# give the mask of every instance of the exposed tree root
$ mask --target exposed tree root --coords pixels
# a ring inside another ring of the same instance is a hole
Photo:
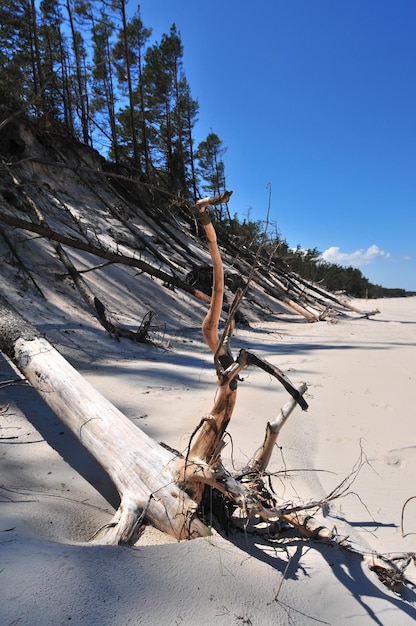
[[[196,211],[207,236],[209,250],[213,264],[213,284],[210,308],[202,326],[204,339],[213,353],[219,388],[216,401],[212,410],[200,423],[191,438],[187,455],[176,462],[178,482],[192,497],[197,502],[201,503],[206,485],[221,493],[219,517],[229,516],[230,521],[238,519],[240,524],[247,524],[251,520],[261,519],[272,525],[283,522],[289,525],[305,538],[329,542],[349,551],[360,554],[365,561],[368,555],[351,543],[347,537],[339,535],[335,528],[331,531],[307,511],[324,507],[331,501],[348,493],[362,464],[362,456],[350,475],[322,501],[296,506],[280,502],[267,486],[264,477],[280,430],[297,404],[305,411],[308,406],[303,396],[306,391],[306,385],[302,384],[297,389],[281,370],[247,350],[241,350],[234,360],[231,349],[231,340],[234,324],[234,316],[242,297],[242,291],[237,293],[221,338],[218,332],[218,326],[224,289],[224,273],[214,229],[206,210],[209,204],[224,201],[222,197],[201,199],[196,206]],[[244,368],[254,365],[259,367],[277,379],[291,396],[291,400],[282,408],[276,419],[268,423],[263,444],[254,454],[244,469],[237,475],[232,475],[222,464],[221,453],[225,443],[223,438],[235,406],[239,375]],[[395,590],[405,581],[404,572],[407,566],[415,560],[415,555],[411,553],[401,556],[397,561],[387,557],[371,555],[369,566],[388,587]],[[230,192],[223,194],[229,199]]]

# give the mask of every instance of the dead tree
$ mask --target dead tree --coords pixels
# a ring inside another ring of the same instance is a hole
[[[214,356],[219,388],[216,401],[210,413],[201,419],[192,436],[185,456],[166,449],[150,438],[104,398],[71,367],[49,342],[45,339],[0,296],[0,349],[9,357],[57,415],[108,473],[120,495],[120,505],[111,521],[97,533],[97,540],[106,543],[134,543],[144,521],[179,539],[190,539],[207,535],[211,532],[198,515],[198,507],[207,484],[221,493],[228,504],[245,519],[261,518],[271,523],[284,522],[298,530],[301,535],[331,542],[367,558],[365,553],[336,532],[326,528],[308,512],[338,496],[334,492],[326,500],[298,506],[282,502],[267,487],[264,477],[279,431],[297,404],[305,411],[308,406],[303,396],[307,385],[295,387],[282,370],[244,349],[234,359],[231,349],[234,317],[243,292],[237,292],[221,336],[218,329],[222,307],[224,285],[223,268],[214,230],[207,211],[209,205],[225,201],[224,195],[218,198],[206,198],[196,203],[196,212],[205,230],[213,266],[213,289],[209,310],[202,326],[203,335]],[[221,457],[226,429],[234,411],[240,372],[250,366],[258,366],[280,382],[291,397],[274,420],[267,424],[264,441],[246,466],[238,475],[230,473],[223,465]],[[416,558],[411,553],[386,557],[369,555],[369,565],[384,583],[396,589],[405,581],[404,570]]]
[[[230,493],[237,490],[242,494],[246,491],[227,473],[218,481],[204,469],[203,462],[209,468],[216,466],[218,478],[220,454],[226,427],[231,417],[235,402],[238,373],[251,364],[260,365],[279,380],[305,409],[307,405],[301,394],[278,368],[262,362],[251,352],[243,350],[235,362],[232,357],[229,346],[236,306],[232,306],[223,339],[217,347],[218,324],[221,312],[224,285],[221,260],[216,243],[215,232],[210,223],[205,223],[214,265],[214,285],[209,312],[203,324],[203,334],[210,348],[214,350],[219,375],[221,380],[219,396],[210,417],[203,419],[205,426],[197,436],[186,461],[156,443],[132,423],[84,380],[66,361],[53,346],[4,299],[0,296],[0,348],[12,361],[58,416],[109,474],[120,494],[121,504],[113,519],[100,535],[100,540],[108,542],[134,542],[141,522],[145,519],[161,530],[179,538],[191,538],[208,534],[209,530],[195,514],[206,484],[213,484],[223,491],[225,482]],[[205,216],[207,203],[198,207]]]
[[[251,365],[259,366],[280,381],[293,398],[290,411],[298,403],[304,409],[308,408],[303,396],[306,386],[297,389],[280,369],[260,359],[253,352],[242,350],[235,361],[232,355],[230,343],[234,325],[234,316],[242,296],[241,290],[237,291],[235,299],[229,313],[228,320],[221,338],[218,331],[224,292],[224,271],[215,233],[207,209],[210,204],[227,201],[231,193],[227,192],[219,198],[206,198],[197,202],[196,211],[206,233],[210,255],[213,263],[213,283],[210,307],[202,325],[203,336],[208,346],[214,354],[214,360],[216,368],[219,388],[215,404],[209,415],[203,419],[190,444],[187,456],[182,462],[178,462],[180,479],[184,486],[199,503],[201,499],[205,485],[213,486],[225,494],[237,499],[239,505],[248,507],[248,491],[227,472],[221,463],[221,451],[224,446],[223,437],[233,412],[237,395],[238,377],[242,370]],[[260,503],[252,493],[249,498],[256,516],[262,507]]]
[[[23,375],[61,420],[108,473],[120,495],[120,506],[114,517],[100,534],[101,541],[107,543],[134,543],[144,515],[149,522],[164,531],[178,538],[189,538],[206,535],[210,532],[196,516],[196,503],[174,483],[175,455],[158,444],[138,428],[90,385],[59,353],[44,337],[0,296],[0,348],[14,363]]]

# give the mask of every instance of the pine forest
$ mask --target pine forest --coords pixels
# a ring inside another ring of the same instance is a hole
[[[204,195],[218,196],[226,190],[224,155],[227,147],[212,129],[204,140],[195,145],[194,130],[198,120],[199,102],[192,94],[184,66],[184,51],[179,28],[174,23],[158,43],[153,41],[151,25],[144,25],[139,4],[134,12],[125,0],[14,0],[0,0],[0,90],[1,122],[0,152],[4,155],[3,143],[9,141],[7,121],[11,116],[25,116],[36,123],[41,134],[57,134],[87,144],[102,155],[106,170],[113,174],[135,180],[144,187],[162,189],[171,202],[195,202]],[[256,221],[230,214],[226,203],[214,208],[219,238],[256,252],[260,247],[269,260],[331,291],[341,291],[356,297],[405,296],[403,289],[388,289],[370,283],[358,269],[324,262],[317,249],[305,250],[300,244],[296,249],[290,248],[276,225],[268,220]]]

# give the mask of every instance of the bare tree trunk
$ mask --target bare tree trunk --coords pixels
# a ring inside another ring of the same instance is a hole
[[[25,319],[0,296],[0,349],[7,355],[60,419],[102,466],[111,478],[120,495],[121,503],[111,522],[99,534],[100,541],[107,543],[134,543],[144,517],[157,528],[179,539],[209,535],[209,530],[196,516],[196,503],[174,483],[176,456],[150,438],[92,387]]]
[[[124,47],[124,57],[127,83],[128,87],[129,105],[130,128],[133,150],[133,160],[137,175],[141,173],[141,168],[136,126],[135,119],[135,109],[133,93],[133,88],[131,72],[131,64],[130,49],[128,37],[128,28],[126,12],[126,0],[122,0],[117,7],[120,9],[122,21],[122,31]]]
[[[0,221],[9,225],[36,233],[49,239],[63,244],[69,247],[89,252],[101,258],[117,263],[139,268],[144,272],[180,289],[192,295],[205,302],[209,302],[210,298],[205,294],[199,290],[194,288],[184,281],[161,270],[142,260],[131,256],[127,256],[98,246],[75,237],[64,235],[55,231],[45,224],[36,224],[25,219],[18,218],[7,213],[0,212]]]

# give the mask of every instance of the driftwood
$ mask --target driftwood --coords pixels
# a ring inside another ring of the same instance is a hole
[[[120,495],[120,505],[112,520],[97,533],[96,540],[105,543],[135,543],[144,521],[181,540],[209,535],[210,531],[197,513],[207,485],[222,494],[234,517],[245,520],[260,518],[272,524],[285,522],[305,537],[330,541],[367,559],[366,553],[332,530],[326,528],[308,513],[334,498],[337,494],[331,494],[326,500],[295,507],[290,503],[282,502],[267,487],[264,478],[279,432],[297,404],[305,411],[308,407],[304,397],[306,385],[294,386],[283,371],[247,350],[241,350],[235,359],[232,354],[231,345],[235,315],[243,293],[238,290],[221,336],[218,331],[224,290],[223,268],[214,230],[208,214],[208,205],[226,201],[229,192],[218,198],[205,198],[197,203],[195,210],[205,230],[213,266],[213,290],[208,312],[202,326],[204,339],[213,353],[219,387],[216,401],[210,413],[201,419],[190,440],[188,450],[184,457],[159,445],[134,425],[85,381],[46,340],[0,296],[0,349],[9,357],[52,409],[108,473]],[[267,424],[264,441],[243,470],[234,476],[224,467],[221,457],[226,429],[234,410],[240,373],[249,366],[258,366],[281,383],[291,397],[275,419]],[[415,558],[414,554],[403,554],[389,558],[379,555],[369,557],[369,566],[385,584],[397,590],[405,579],[404,570]]]
[[[252,364],[259,365],[277,378],[305,408],[306,403],[284,374],[277,368],[261,361],[253,354],[242,350],[235,363],[227,346],[233,327],[234,308],[220,346],[217,349],[219,319],[222,307],[223,287],[222,265],[215,239],[215,232],[210,224],[206,224],[207,231],[213,239],[210,245],[214,263],[215,283],[209,311],[203,325],[204,338],[216,354],[217,363],[223,383],[211,417],[203,420],[205,427],[196,437],[187,463],[153,441],[91,387],[35,329],[10,306],[4,298],[0,297],[0,348],[10,358],[58,416],[105,469],[119,491],[121,503],[114,519],[100,535],[100,539],[109,542],[131,542],[135,540],[139,523],[145,518],[160,529],[181,539],[208,534],[209,530],[196,516],[196,510],[206,484],[214,481],[208,473],[198,479],[194,470],[196,461],[202,460],[210,469],[215,463],[218,477],[222,437],[231,416],[236,394],[236,385],[239,371]],[[228,491],[245,493],[244,486],[239,487],[233,478],[224,470],[229,482]],[[216,484],[223,491],[224,480]],[[194,500],[189,497],[188,492],[195,495]],[[45,224],[35,225],[48,229]]]
[[[189,451],[183,463],[179,463],[180,469],[179,475],[186,489],[190,491],[196,500],[201,501],[205,484],[213,486],[224,493],[232,494],[240,506],[248,494],[246,489],[235,481],[221,464],[221,451],[224,445],[223,436],[231,418],[236,401],[238,378],[241,371],[251,365],[257,365],[279,380],[303,409],[307,409],[307,404],[299,390],[295,388],[283,372],[276,367],[262,360],[248,350],[241,350],[236,360],[231,356],[230,341],[233,329],[235,311],[241,298],[241,291],[237,292],[235,302],[231,309],[228,322],[220,340],[218,327],[222,306],[224,290],[224,273],[215,232],[206,209],[210,204],[227,201],[231,193],[227,192],[219,198],[205,198],[197,203],[196,210],[207,236],[208,246],[213,265],[213,283],[210,307],[202,325],[202,333],[207,344],[213,353],[217,372],[219,388],[215,404],[209,415],[203,419],[191,442]],[[257,512],[262,509],[262,505],[254,496],[250,496],[252,506]]]
[[[178,538],[189,538],[206,535],[209,531],[196,516],[196,504],[174,482],[174,470],[175,456],[150,438],[94,389],[59,353],[49,342],[45,339],[0,296],[0,349],[11,358],[23,375],[61,420],[108,473],[120,495],[120,506],[114,517],[100,534],[101,542],[112,543],[134,543],[145,512],[149,522],[164,531]]]

